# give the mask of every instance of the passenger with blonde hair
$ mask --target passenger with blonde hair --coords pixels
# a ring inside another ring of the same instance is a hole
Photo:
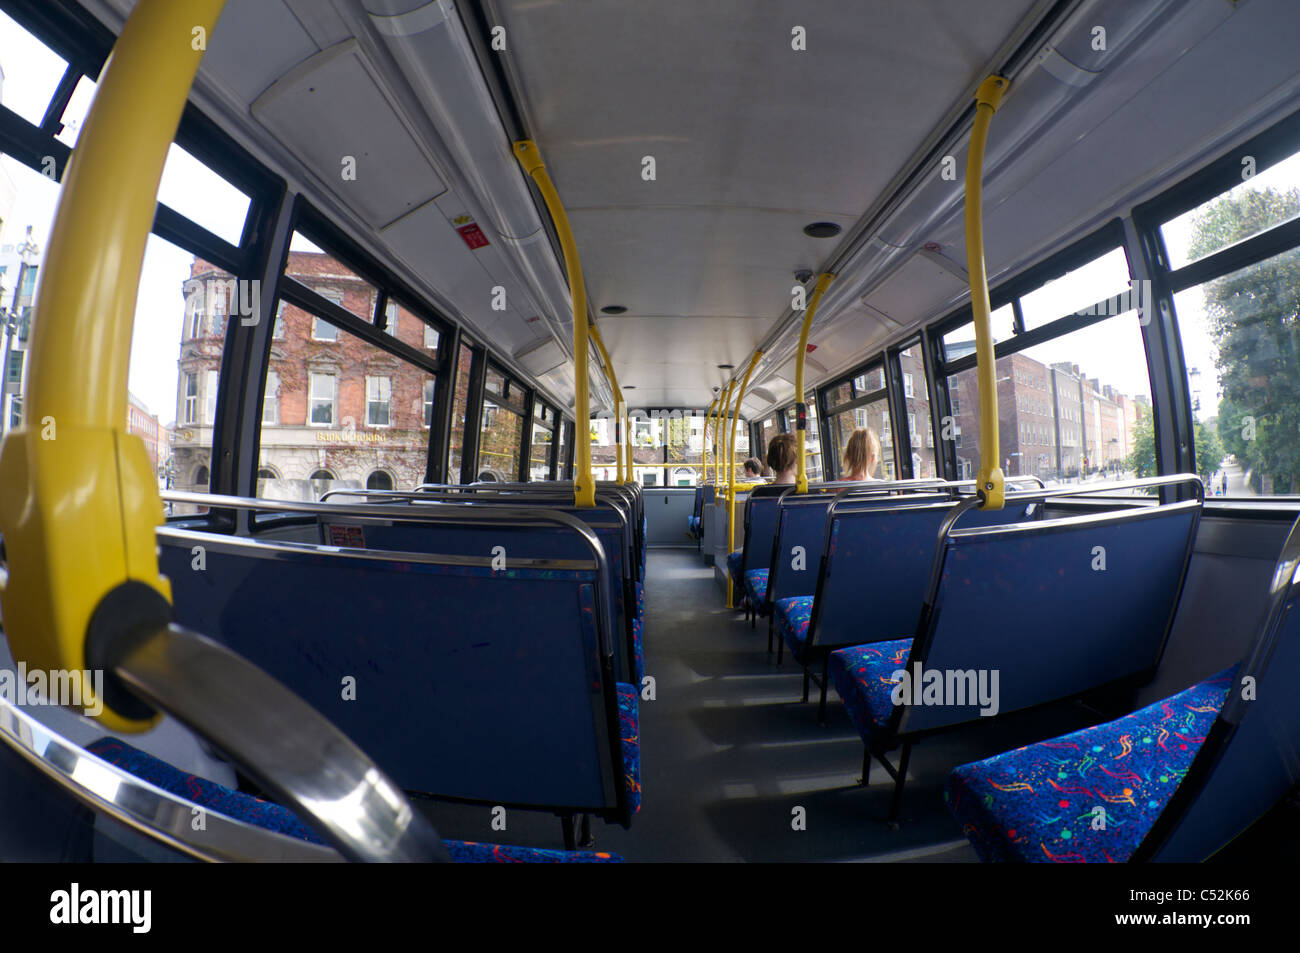
[[[846,445],[844,457],[844,480],[860,482],[875,479],[873,475],[878,465],[880,457],[880,442],[874,431],[868,427],[854,429]]]

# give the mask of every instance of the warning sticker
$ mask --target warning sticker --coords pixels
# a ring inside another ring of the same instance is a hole
[[[326,524],[328,545],[356,548],[365,548],[364,528],[359,525]]]
[[[456,229],[468,247],[472,250],[487,246],[489,242],[481,229],[476,223],[473,223],[459,227]]]

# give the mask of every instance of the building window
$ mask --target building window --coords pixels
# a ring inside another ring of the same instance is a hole
[[[954,388],[950,395],[951,409],[953,415],[960,414],[960,403],[959,396],[956,390]]]
[[[197,487],[207,488],[210,484],[210,472],[207,466],[200,466],[195,473],[193,483]]]
[[[328,322],[316,317],[313,320],[313,325],[312,336],[314,340],[325,341],[338,341],[338,332],[337,328]]]
[[[284,322],[284,312],[287,305],[282,299],[278,304],[273,332],[273,339],[284,339],[285,335]]]
[[[390,336],[397,337],[398,333],[398,305],[391,301],[387,303],[385,310],[386,318],[386,325],[385,330]]]
[[[218,375],[218,370],[207,370],[206,375],[204,422],[210,426],[215,424],[215,419],[217,403]]]
[[[393,490],[394,486],[393,480],[390,474],[382,470],[376,470],[371,473],[367,479],[366,488],[370,490],[382,490],[389,491]]]
[[[913,380],[913,375],[909,373],[903,373],[905,397],[911,398],[915,396]]]
[[[262,424],[278,425],[280,421],[279,388],[279,377],[277,371],[269,371],[263,401]]]
[[[185,380],[183,423],[192,424],[197,423],[198,395],[198,378],[196,373],[185,373]]]
[[[954,425],[954,430],[953,430],[955,442],[955,447],[959,449],[963,447],[962,440],[962,430],[960,425]]]
[[[336,388],[336,378],[334,374],[320,373],[311,373],[310,412],[310,424],[318,426],[332,426],[335,418],[334,407]]]
[[[424,382],[423,389],[423,425],[425,429],[431,428],[434,404],[435,380],[429,379]]]
[[[439,342],[439,332],[434,328],[426,324],[424,327],[424,346],[429,349],[437,349]]]
[[[378,427],[385,427],[390,426],[391,379],[387,377],[367,377],[367,425]]]
[[[313,493],[319,498],[324,493],[330,488],[330,484],[334,481],[335,477],[333,473],[326,469],[318,469],[312,473],[309,479]]]
[[[915,440],[917,435],[916,426],[916,416],[914,412],[910,412],[908,415],[908,425],[909,435],[912,440]]]

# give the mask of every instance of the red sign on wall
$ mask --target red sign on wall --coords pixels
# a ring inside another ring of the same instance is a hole
[[[476,223],[472,222],[456,229],[468,247],[472,250],[487,246],[489,243],[481,228]]]

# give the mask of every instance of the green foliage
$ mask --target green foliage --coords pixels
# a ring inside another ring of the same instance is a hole
[[[1293,250],[1206,284],[1202,289],[1212,337],[1218,349],[1217,366],[1222,395],[1217,433],[1196,433],[1198,469],[1215,468],[1224,450],[1233,453],[1259,490],[1262,476],[1271,477],[1274,492],[1286,493],[1300,485],[1300,277],[1300,250]],[[1196,259],[1300,214],[1300,190],[1265,189],[1224,197],[1209,205],[1193,223],[1192,257]]]
[[[1134,448],[1124,462],[1125,469],[1133,471],[1137,478],[1149,478],[1157,475],[1153,422],[1151,414],[1145,414],[1138,418],[1134,430]]]

